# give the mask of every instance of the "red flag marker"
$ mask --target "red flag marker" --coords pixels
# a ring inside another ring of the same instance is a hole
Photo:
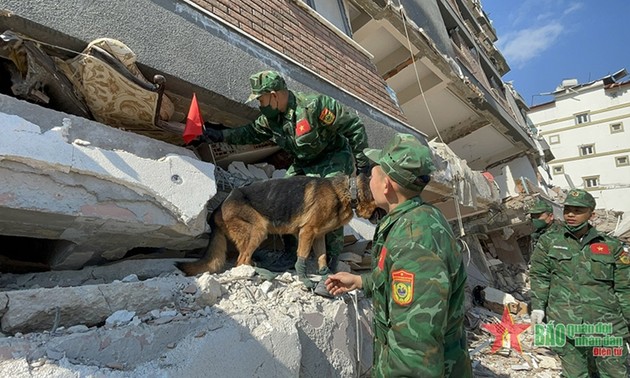
[[[183,138],[186,143],[188,143],[197,137],[197,136],[202,135],[204,122],[201,115],[195,93],[193,95],[191,103],[186,121],[185,129],[183,134]]]

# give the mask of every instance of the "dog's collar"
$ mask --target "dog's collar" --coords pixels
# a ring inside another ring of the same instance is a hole
[[[356,209],[358,204],[357,191],[356,177],[354,176],[353,176],[349,178],[350,189],[351,205],[351,209]]]

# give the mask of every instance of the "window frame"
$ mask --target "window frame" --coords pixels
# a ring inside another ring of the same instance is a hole
[[[582,177],[583,181],[583,185],[585,189],[591,189],[600,187],[600,177],[599,175],[596,175],[592,176],[588,176]],[[590,180],[595,180],[595,184],[597,185],[588,185],[588,181]]]
[[[560,134],[549,135],[549,144],[551,145],[556,144],[560,144]],[[556,141],[553,141],[554,136],[556,139]]]
[[[594,155],[596,154],[595,143],[590,143],[592,144],[586,144],[578,146],[579,154],[579,156],[587,156]],[[592,149],[592,153],[583,153],[583,149],[589,147]]]
[[[317,6],[316,1],[318,0],[303,0],[308,6],[329,22],[336,27],[350,38],[352,38],[352,30],[347,10],[343,0],[336,0],[343,25],[343,29],[336,25],[317,10]]]
[[[590,116],[590,112],[582,112],[574,115],[575,124],[578,125],[591,122]],[[582,118],[584,118],[584,121],[581,121]]]
[[[630,159],[628,155],[624,155],[622,156],[616,156],[615,159],[615,163],[616,167],[619,167],[630,166]],[[625,159],[625,163],[621,163],[620,164],[619,159]]]
[[[609,126],[611,135],[612,134],[620,133],[624,132],[623,122],[617,122],[615,123],[611,123]],[[620,127],[620,129],[615,131],[614,129],[613,131],[613,126],[617,126],[618,124]]]
[[[564,166],[562,165],[556,165],[552,167],[552,174],[555,175],[560,175],[564,174]],[[559,168],[559,171],[556,170]]]

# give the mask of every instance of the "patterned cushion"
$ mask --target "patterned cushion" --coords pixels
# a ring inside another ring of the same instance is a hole
[[[99,122],[116,127],[131,129],[144,129],[154,126],[155,117],[159,95],[156,91],[148,90],[153,84],[146,80],[135,64],[136,56],[126,45],[119,41],[107,38],[102,38],[91,42],[81,54],[74,58],[64,61],[57,61],[60,68],[70,79],[82,95],[94,118]],[[173,114],[174,108],[173,103],[163,94],[160,110],[160,119],[168,121]],[[117,67],[106,61],[95,50],[105,51],[123,64]],[[133,78],[145,84],[144,88],[136,83]],[[126,68],[127,72],[120,72]]]

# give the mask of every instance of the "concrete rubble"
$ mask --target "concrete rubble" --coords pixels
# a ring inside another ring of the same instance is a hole
[[[47,262],[52,269],[77,269],[89,262],[121,259],[130,249],[138,247],[154,247],[176,249],[193,249],[202,247],[206,241],[196,238],[207,231],[205,207],[198,205],[206,202],[216,194],[213,165],[197,159],[191,151],[156,140],[127,132],[81,118],[53,111],[0,94],[0,122],[3,136],[0,140],[0,173],[5,179],[0,182],[0,225],[4,235],[52,240],[52,252]]]
[[[183,277],[173,265],[174,260],[131,260],[108,267],[96,267],[76,272],[71,278],[61,272],[35,273],[26,279],[20,275],[2,275],[3,287],[7,288],[1,295],[2,332],[7,336],[0,339],[0,375],[13,377],[30,376],[94,376],[98,377],[213,376],[232,377],[255,376],[314,376],[356,376],[366,372],[371,363],[371,343],[369,303],[359,295],[332,300],[304,291],[302,284],[290,273],[279,274],[274,279],[264,280],[249,266],[234,268],[221,274]],[[90,285],[90,278],[100,283]]]
[[[274,278],[259,276],[254,268],[247,266],[229,269],[220,274],[183,277],[173,264],[183,259],[130,259],[106,266],[88,267],[78,271],[63,271],[22,274],[3,274],[1,278],[0,309],[3,336],[0,340],[0,375],[15,377],[45,376],[58,377],[90,376],[97,377],[214,376],[231,377],[258,376],[343,377],[368,375],[371,362],[371,321],[370,302],[358,292],[335,299],[322,298],[306,291],[292,271],[277,274]],[[495,338],[482,325],[501,322],[501,315],[473,295],[468,307],[466,323],[476,376],[483,377],[559,377],[559,360],[547,350],[533,347],[531,331],[527,330],[521,336],[522,354],[506,348],[493,353],[490,348]],[[486,300],[513,303],[520,303],[507,293],[484,287]],[[514,323],[529,323],[527,313],[514,313]]]

